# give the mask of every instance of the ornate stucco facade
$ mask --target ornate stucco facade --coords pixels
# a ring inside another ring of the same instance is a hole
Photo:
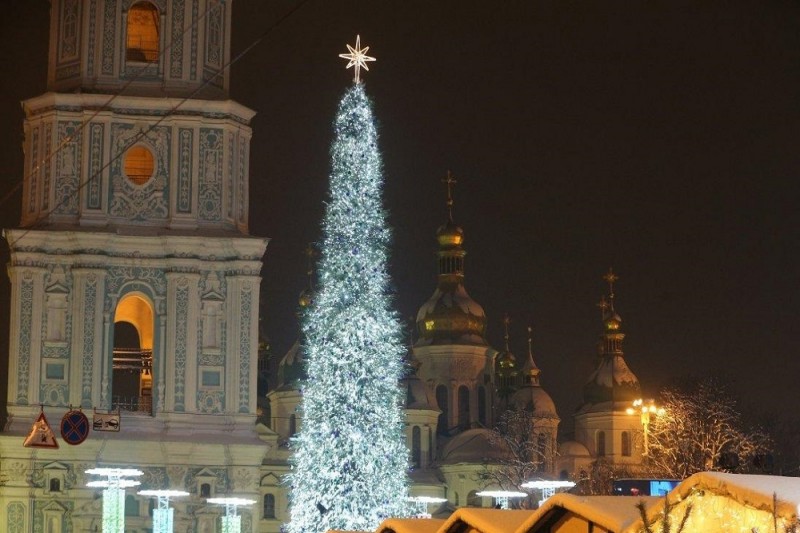
[[[21,228],[3,231],[10,248],[11,305],[8,422],[0,438],[0,471],[5,484],[0,489],[0,529],[11,532],[98,531],[102,511],[96,489],[86,489],[87,467],[135,467],[143,470],[142,488],[185,489],[191,496],[176,502],[176,531],[215,531],[222,510],[205,502],[208,496],[233,495],[261,500],[261,467],[268,445],[256,432],[258,323],[260,275],[267,239],[248,236],[249,124],[254,112],[227,98],[231,3],[212,0],[52,0],[48,92],[24,102],[25,162]],[[82,409],[92,419],[92,412],[120,412],[120,432],[92,431],[83,444],[52,449],[23,447],[23,440],[42,409],[57,435],[62,416],[70,407]],[[126,531],[147,531],[151,526],[148,499],[128,491]],[[259,531],[260,512],[243,511],[243,531]]]

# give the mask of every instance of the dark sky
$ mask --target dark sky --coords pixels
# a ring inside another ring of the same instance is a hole
[[[595,304],[606,289],[601,277],[610,265],[618,272],[617,303],[628,336],[624,345],[628,363],[651,394],[673,377],[722,373],[756,409],[798,411],[797,383],[800,372],[800,255],[797,175],[800,170],[800,3],[790,1],[479,2],[462,0],[358,2],[310,0],[232,68],[231,97],[256,110],[251,163],[251,233],[271,238],[263,269],[266,323],[276,352],[282,355],[296,336],[294,313],[298,294],[305,284],[304,246],[317,239],[327,185],[329,147],[336,104],[353,77],[338,57],[359,32],[377,60],[364,76],[379,122],[386,181],[385,201],[395,233],[391,267],[399,313],[412,316],[435,288],[435,230],[446,219],[442,178],[450,169],[456,177],[455,219],[466,231],[467,290],[488,312],[490,342],[502,348],[502,314],[511,314],[511,349],[521,357],[525,351],[525,326],[534,325],[535,360],[564,420],[578,407],[582,385],[593,367],[600,320]],[[0,91],[2,193],[22,175],[22,101],[45,90],[48,1],[5,1],[0,47],[5,53]],[[233,55],[244,49],[296,3],[238,0],[234,2]],[[18,194],[0,208],[3,228],[19,223]]]

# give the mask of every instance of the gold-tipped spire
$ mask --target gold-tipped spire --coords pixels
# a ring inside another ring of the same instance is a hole
[[[533,329],[530,325],[527,327],[528,335],[528,372],[530,384],[535,386],[539,385],[539,378],[541,371],[536,365],[533,359],[532,344],[532,333]]]
[[[509,343],[509,325],[511,320],[508,314],[509,313],[505,313],[503,321],[504,325],[504,332],[505,350],[508,354],[510,352]]]
[[[614,296],[615,298],[614,289],[614,283],[620,278],[613,273],[612,267],[609,267],[608,272],[602,278],[608,283],[609,287],[609,308],[611,313],[615,312],[614,311]]]
[[[453,207],[452,186],[456,184],[457,180],[453,177],[450,170],[448,169],[446,177],[441,180],[442,182],[446,184],[447,190],[447,201],[446,203],[448,211],[448,219],[451,224],[453,221]]]
[[[605,320],[606,314],[609,308],[609,304],[607,300],[606,299],[605,295],[602,295],[600,301],[595,305],[600,309],[601,313],[601,320]]]
[[[313,300],[314,286],[315,260],[318,254],[314,247],[313,243],[309,243],[305,249],[304,254],[307,259],[307,287],[301,292],[299,300],[299,305],[303,308],[310,306]]]

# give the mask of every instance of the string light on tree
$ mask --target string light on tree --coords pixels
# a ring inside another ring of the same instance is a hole
[[[403,347],[400,323],[390,305],[387,263],[390,234],[382,199],[383,179],[372,107],[358,73],[370,60],[357,37],[355,48],[348,46],[351,52],[343,55],[357,71],[354,83],[340,101],[334,126],[335,133],[332,145],[329,198],[324,216],[317,291],[302,321],[307,364],[307,379],[303,386],[301,431],[293,442],[289,532],[294,533],[315,533],[330,530],[374,530],[384,518],[410,515],[407,473],[408,451],[405,445],[402,403],[404,397],[398,385],[403,373]]]

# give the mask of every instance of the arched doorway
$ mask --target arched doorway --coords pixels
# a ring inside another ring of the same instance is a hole
[[[114,318],[113,370],[112,383],[112,409],[148,413],[152,413],[152,365],[154,320],[153,307],[147,298],[138,294],[129,294],[121,299],[117,307]]]

